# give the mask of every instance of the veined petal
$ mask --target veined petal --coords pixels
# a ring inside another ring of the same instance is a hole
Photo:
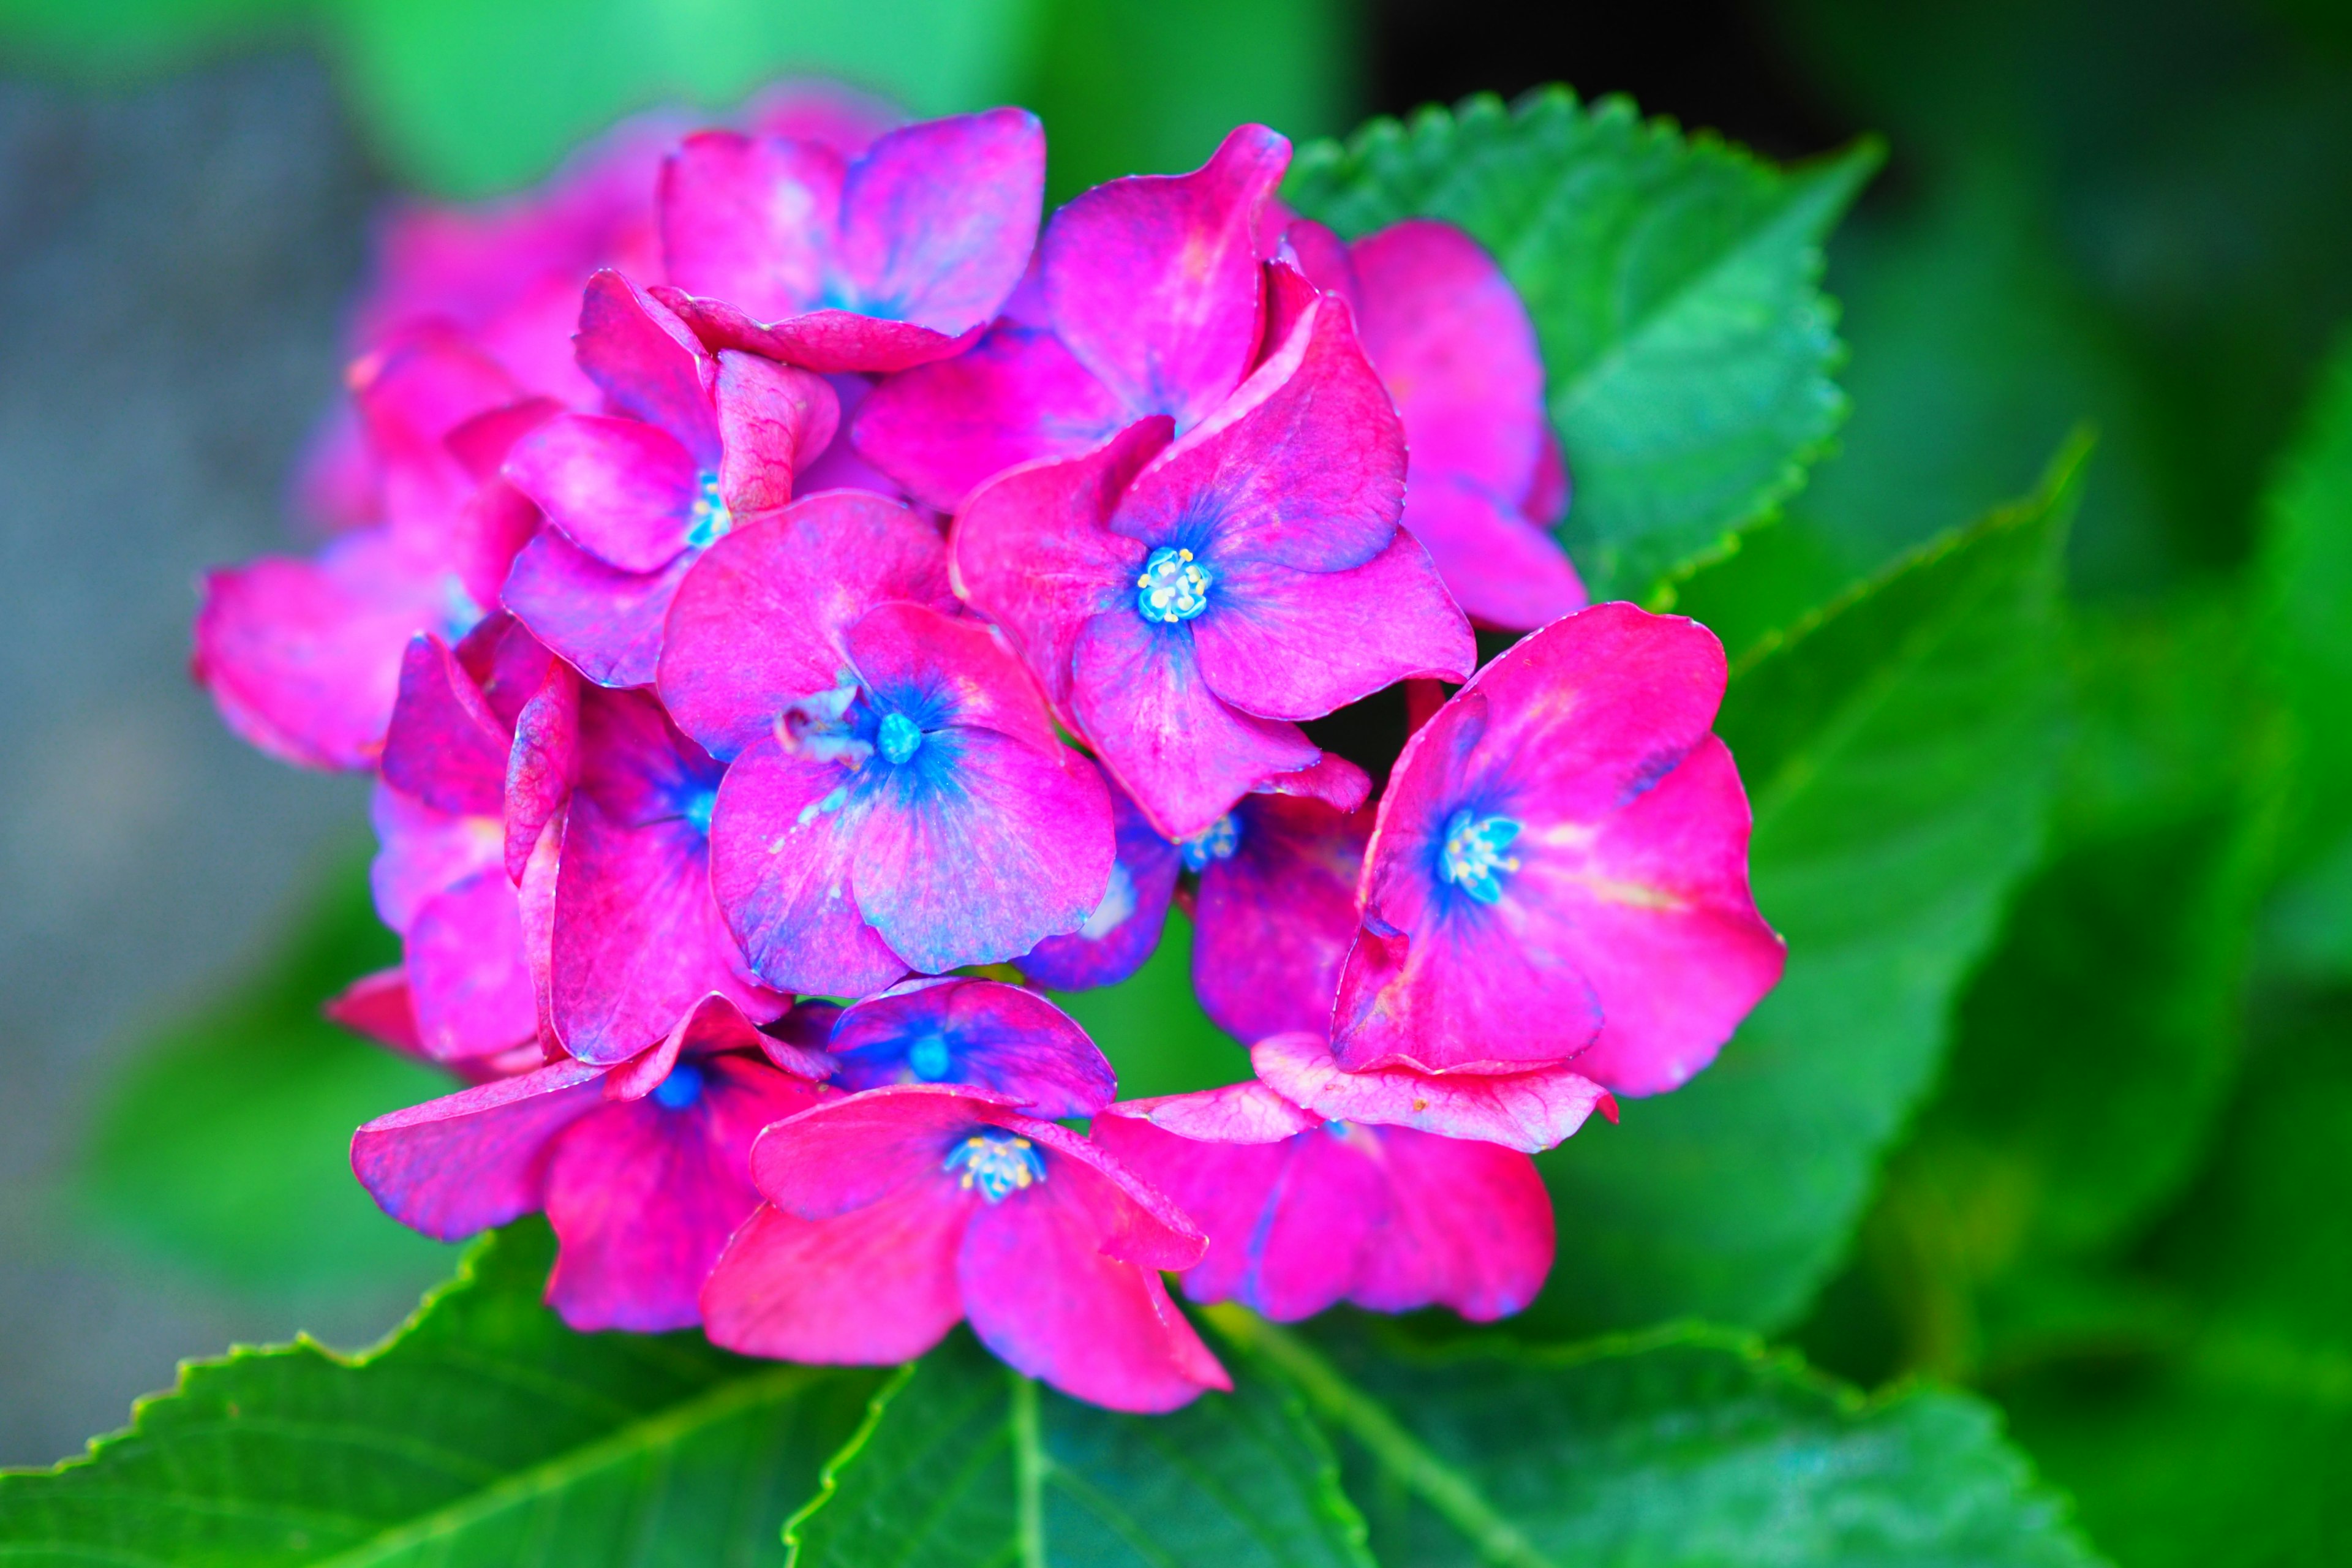
[[[1320,1034],[1292,1033],[1264,1039],[1252,1048],[1252,1062],[1261,1078],[1277,1092],[1325,1118],[1370,1125],[1407,1127],[1445,1137],[1483,1141],[1532,1153],[1552,1147],[1575,1132],[1597,1108],[1613,1121],[1614,1105],[1603,1087],[1560,1066],[1507,1074],[1424,1073],[1405,1068],[1343,1071]]]
[[[688,137],[663,167],[659,198],[666,272],[671,285],[691,295],[727,301],[761,321],[772,321],[812,310],[823,301],[825,264],[836,235],[847,163],[841,153],[821,143],[713,131]]]
[[[784,362],[820,374],[897,372],[958,353],[978,340],[985,323],[976,323],[961,334],[949,335],[926,326],[830,308],[813,310],[762,323],[727,301],[698,298],[665,286],[654,293],[688,321],[701,340],[718,348],[739,350]]]
[[[831,279],[835,302],[869,316],[918,323],[951,338],[989,322],[1020,279],[1037,238],[1045,176],[1045,143],[1042,124],[1025,109],[1002,108],[908,125],[880,136],[850,165],[843,190],[839,237]]]
[[[784,1213],[822,1220],[860,1210],[911,1184],[928,1185],[954,1195],[959,1188],[943,1163],[956,1142],[978,1124],[996,1125],[1003,1115],[1003,1096],[966,1085],[897,1085],[827,1100],[766,1130],[753,1144],[750,1169],[762,1195]]]
[[[1157,947],[1181,866],[1179,850],[1158,834],[1125,793],[1106,783],[1113,811],[1115,859],[1102,900],[1078,931],[1044,940],[1015,963],[1031,983],[1055,990],[1080,990],[1113,984],[1137,972]]]
[[[631,419],[566,414],[549,419],[514,447],[501,470],[509,481],[538,505],[574,544],[610,566],[635,573],[656,573],[684,551],[701,480],[695,458],[677,439],[656,426]]]
[[[1355,889],[1370,826],[1370,813],[1342,815],[1317,799],[1255,795],[1234,807],[1239,839],[1234,853],[1201,868],[1192,971],[1196,992],[1212,1022],[1244,1041],[1294,1030],[1327,1031],[1340,970],[1359,927]]]
[[[460,815],[498,816],[502,810],[509,739],[478,685],[440,639],[425,633],[412,640],[402,660],[399,694],[388,726],[381,766],[384,781],[440,810]]]
[[[1028,1114],[1045,1118],[1092,1116],[1109,1104],[1117,1089],[1109,1062],[1078,1025],[1045,998],[1016,985],[961,976],[911,981],[853,1005],[839,1016],[828,1046],[839,1061],[839,1085],[852,1092],[893,1083],[938,1082],[974,1085],[1004,1095]]]
[[[917,1183],[856,1210],[816,1219],[763,1206],[737,1232],[702,1289],[701,1312],[711,1342],[741,1353],[816,1364],[890,1364],[913,1359],[930,1350],[964,1314],[955,1266],[970,1214],[971,1203],[950,1187]]]
[[[427,1056],[443,1060],[486,1057],[533,1039],[537,1022],[531,978],[527,965],[516,889],[499,866],[475,872],[424,903],[404,934],[404,955],[420,1047]]]
[[[561,1130],[604,1103],[599,1082],[604,1069],[567,1059],[514,1078],[500,1079],[378,1118],[359,1128],[352,1140],[352,1170],[386,1213],[401,1223],[438,1239],[453,1241],[541,1207],[551,1139]]]
[[[580,309],[580,328],[573,343],[582,371],[602,390],[614,410],[667,431],[685,448],[697,468],[716,468],[719,457],[719,433],[711,406],[719,366],[677,315],[614,270],[606,268],[590,277]]]
[[[824,378],[813,373],[729,349],[719,354],[715,407],[722,449],[715,463],[723,504],[739,519],[784,507],[792,498],[797,470],[814,462],[834,438],[840,415],[838,397]]]
[[[1349,1299],[1374,1310],[1399,1311],[1433,1304],[1444,1304],[1473,1321],[1491,1321],[1523,1310],[1540,1289],[1554,1258],[1556,1229],[1549,1196],[1532,1160],[1523,1152],[1483,1142],[1438,1137],[1400,1127],[1374,1131],[1387,1167],[1391,1202],[1388,1222],[1367,1244],[1363,1270]]]
[[[650,685],[656,678],[665,620],[679,584],[698,558],[695,552],[684,552],[657,573],[641,574],[613,567],[577,547],[554,529],[543,530],[518,556],[501,594],[502,603],[541,641],[597,684],[615,688]]]
[[[1417,455],[1405,497],[1404,527],[1426,549],[1452,596],[1475,623],[1506,630],[1531,630],[1584,607],[1588,601],[1581,581],[1559,542],[1512,506],[1452,475],[1423,472]]]

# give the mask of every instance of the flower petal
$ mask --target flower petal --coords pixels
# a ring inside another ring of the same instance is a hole
[[[1405,500],[1404,527],[1426,548],[1447,588],[1465,614],[1479,624],[1506,630],[1531,630],[1584,607],[1589,601],[1580,577],[1558,541],[1507,505],[1465,481],[1443,473],[1423,474],[1417,456]]]
[[[815,309],[823,300],[825,265],[835,237],[847,163],[841,153],[821,143],[713,131],[687,137],[663,165],[659,197],[666,273],[670,284],[687,294],[726,301],[761,321],[778,320]]]
[[[502,470],[509,482],[538,505],[574,544],[610,566],[635,573],[656,573],[687,548],[688,529],[701,483],[697,461],[677,439],[658,427],[633,419],[569,414],[550,418],[512,447]]]
[[[1539,1291],[1553,1262],[1557,1234],[1550,1198],[1532,1160],[1523,1152],[1483,1142],[1444,1138],[1397,1127],[1375,1131],[1388,1170],[1391,1201],[1388,1223],[1370,1239],[1352,1301],[1378,1311],[1401,1311],[1433,1304],[1447,1305],[1474,1322],[1491,1321],[1523,1310]]]
[[[742,1353],[815,1364],[889,1364],[913,1359],[930,1350],[964,1314],[955,1266],[968,1218],[969,1204],[949,1188],[920,1183],[849,1212],[814,1220],[771,1207],[761,1207],[732,1238],[703,1288],[700,1303],[706,1332],[713,1343]]]
[[[945,1084],[893,1086],[824,1101],[767,1130],[753,1144],[750,1170],[763,1197],[785,1213],[822,1220],[860,1210],[915,1183],[954,1194],[957,1183],[946,1174],[945,1161],[953,1145],[978,1125],[1003,1119],[1003,1097],[985,1089]]]
[[[839,241],[831,278],[837,302],[866,315],[925,325],[950,338],[988,323],[1019,281],[1037,238],[1046,162],[1043,125],[1025,109],[1001,108],[904,126],[878,138],[849,168],[842,195]]]
[[[401,1223],[440,1240],[455,1240],[541,1207],[551,1141],[561,1130],[605,1103],[599,1084],[604,1069],[567,1059],[514,1078],[499,1079],[373,1120],[354,1133],[352,1154],[353,1171],[384,1211]]]
[[[1406,1068],[1343,1071],[1319,1034],[1292,1033],[1264,1039],[1252,1048],[1253,1066],[1274,1090],[1325,1118],[1376,1126],[1401,1126],[1451,1138],[1480,1140],[1532,1153],[1552,1147],[1575,1132],[1597,1108],[1614,1120],[1614,1105],[1603,1087],[1565,1068],[1554,1067],[1512,1074],[1424,1074]]]
[[[738,518],[782,508],[791,500],[797,468],[814,462],[834,438],[840,416],[839,398],[824,378],[810,372],[728,349],[718,355],[717,415],[723,453],[715,460],[723,502]]]
[[[517,891],[499,866],[476,872],[424,903],[404,935],[404,952],[419,1042],[426,1056],[444,1060],[489,1056],[534,1038],[537,1024],[535,998],[525,956]]]
[[[1021,987],[987,980],[947,977],[911,981],[849,1006],[838,1018],[828,1047],[839,1059],[839,1083],[852,1092],[892,1083],[950,1082],[994,1089],[1029,1114],[1047,1119],[1091,1116],[1109,1104],[1117,1090],[1111,1066],[1080,1026],[1045,998]]]
[[[1078,931],[1045,939],[1014,963],[1032,984],[1064,992],[1114,984],[1137,972],[1157,947],[1182,864],[1179,850],[1158,834],[1124,791],[1107,785],[1113,813],[1115,860],[1103,899]]]
[[[1344,815],[1314,799],[1256,795],[1234,807],[1240,837],[1234,854],[1202,868],[1196,908],[1192,973],[1196,994],[1212,1022],[1241,1040],[1253,1041],[1289,1030],[1327,1031],[1341,966],[1359,929],[1355,889],[1371,825],[1370,813]]]
[[[437,809],[458,815],[496,816],[502,811],[509,739],[476,682],[440,639],[424,633],[412,640],[402,660],[399,694],[388,725],[381,766],[384,781]]]
[[[719,458],[719,433],[711,406],[719,366],[681,319],[615,270],[604,268],[589,278],[580,311],[580,327],[573,344],[582,369],[604,395],[614,411],[665,430],[684,447],[697,468],[715,469]]]
[[[679,584],[698,558],[695,552],[683,552],[658,572],[643,574],[611,566],[577,547],[554,529],[543,530],[516,558],[500,601],[543,642],[593,681],[610,688],[642,686],[654,682],[661,649],[664,622]]]

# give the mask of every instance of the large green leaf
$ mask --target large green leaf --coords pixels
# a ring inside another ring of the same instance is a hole
[[[2055,736],[2054,710],[2062,654],[2058,560],[2084,456],[2079,446],[2062,458],[2042,493],[1930,545],[1858,593],[1769,643],[1736,672],[1717,726],[1741,766],[1753,805],[1752,878],[1759,906],[1789,941],[1787,973],[1710,1068],[1672,1096],[1624,1103],[1622,1127],[1592,1126],[1543,1160],[1561,1224],[1561,1258],[1537,1312],[1548,1321],[1583,1328],[1632,1326],[1691,1313],[1769,1330],[1797,1314],[1838,1256],[1866,1198],[1878,1160],[1934,1074],[1956,986],[1993,932],[2005,892],[2038,853]]]
[[[451,1079],[347,1034],[322,1018],[320,1005],[358,975],[397,960],[398,941],[377,921],[361,861],[338,869],[300,908],[285,946],[221,999],[183,1016],[133,1056],[109,1087],[77,1172],[79,1196],[109,1227],[134,1238],[145,1250],[240,1289],[315,1290],[395,1285],[419,1289],[448,1268],[448,1251],[385,1218],[349,1173],[351,1131],[368,1118],[450,1091]]]
[[[866,1429],[826,1468],[824,1492],[790,1528],[794,1568],[872,1568],[872,1564],[985,1565],[1214,1563],[1223,1568],[1326,1565],[1369,1568],[1360,1518],[1340,1491],[1332,1455],[1289,1393],[1264,1377],[1241,1376],[1233,1394],[1210,1394],[1171,1415],[1124,1416],[1063,1397],[1005,1368],[961,1330],[947,1343],[902,1373],[877,1400]]]
[[[532,1220],[484,1242],[406,1326],[375,1350],[346,1357],[309,1341],[186,1364],[176,1390],[141,1403],[132,1426],[51,1470],[0,1474],[0,1561],[32,1568],[172,1563],[177,1568],[511,1563],[740,1565],[774,1563],[782,1521],[814,1491],[821,1465],[854,1429],[880,1374],[749,1362],[712,1350],[697,1335],[573,1334],[538,1300],[552,1255],[552,1236]]]
[[[1285,195],[1301,211],[1352,237],[1414,215],[1438,217],[1464,226],[1493,252],[1527,302],[1538,327],[1549,376],[1548,399],[1575,485],[1564,538],[1596,596],[1641,596],[1706,559],[1791,494],[1842,419],[1845,401],[1829,375],[1839,356],[1831,303],[1819,292],[1822,238],[1879,160],[1873,142],[1819,163],[1782,172],[1706,136],[1686,138],[1665,121],[1644,121],[1620,98],[1584,107],[1563,89],[1533,94],[1508,110],[1494,98],[1471,99],[1454,113],[1426,109],[1406,123],[1376,120],[1346,144],[1305,148]]]
[[[1286,1331],[1232,1307],[1211,1309],[1212,1321],[1254,1361],[1296,1384],[1317,1415],[1341,1439],[1346,1478],[1370,1521],[1375,1555],[1398,1568],[1485,1563],[1511,1568],[1599,1568],[1610,1564],[2086,1564],[2095,1561],[2066,1524],[2063,1504],[2035,1483],[1984,1404],[1962,1394],[1924,1389],[1870,1402],[1739,1335],[1684,1325],[1576,1346],[1528,1349],[1490,1334],[1429,1348],[1354,1324],[1320,1331]]]

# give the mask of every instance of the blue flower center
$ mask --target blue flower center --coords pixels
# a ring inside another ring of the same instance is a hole
[[[1164,546],[1152,550],[1137,582],[1138,612],[1147,623],[1172,625],[1197,617],[1207,606],[1211,575],[1189,549]]]
[[[1046,1173],[1042,1155],[1030,1140],[1000,1128],[981,1128],[950,1150],[942,1169],[959,1173],[959,1187],[968,1191],[977,1187],[985,1200],[992,1204],[1045,1180]]]
[[[914,756],[923,744],[924,735],[919,726],[901,712],[893,711],[884,715],[877,725],[876,745],[885,761],[893,765],[903,765]]]
[[[706,789],[694,792],[683,803],[680,812],[682,817],[706,837],[709,835],[716,797],[716,789]]]
[[[906,1059],[909,1069],[917,1079],[926,1082],[940,1081],[947,1077],[952,1066],[950,1046],[942,1036],[933,1033],[918,1039],[908,1049]]]
[[[731,514],[721,498],[719,475],[706,471],[700,477],[697,493],[689,513],[686,542],[692,548],[705,548],[728,533],[732,526]]]
[[[1185,867],[1196,872],[1202,870],[1213,861],[1230,859],[1237,851],[1241,836],[1240,823],[1234,813],[1228,812],[1197,835],[1179,841],[1178,847]]]
[[[1503,889],[1501,875],[1519,870],[1519,860],[1505,853],[1522,830],[1519,822],[1498,816],[1474,817],[1466,807],[1454,812],[1446,824],[1445,837],[1440,858],[1440,871],[1444,880],[1459,888],[1474,900],[1491,905],[1500,900]]]
[[[700,1068],[690,1063],[679,1062],[652,1092],[650,1097],[658,1104],[671,1110],[682,1110],[695,1103],[702,1094],[705,1085],[704,1074]]]

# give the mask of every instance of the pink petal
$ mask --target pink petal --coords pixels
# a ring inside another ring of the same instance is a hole
[[[1546,925],[1473,911],[1411,936],[1362,929],[1343,964],[1330,1026],[1339,1061],[1351,1072],[1397,1066],[1434,1073],[1507,1074],[1566,1061],[1590,1046],[1602,1026],[1601,1007],[1591,984]]]
[[[1055,991],[1081,990],[1118,984],[1139,969],[1157,947],[1182,864],[1177,849],[1160,836],[1125,793],[1106,784],[1112,806],[1116,858],[1102,900],[1077,931],[1045,939],[1015,962],[1028,981]]]
[[[1095,1120],[1092,1136],[1125,1165],[1170,1197],[1209,1239],[1208,1251],[1184,1276],[1185,1293],[1195,1301],[1213,1302],[1246,1295],[1255,1262],[1250,1243],[1280,1187],[1289,1163],[1292,1133],[1271,1142],[1200,1142],[1164,1130],[1145,1118],[1128,1119],[1113,1112]],[[1320,1125],[1308,1117],[1308,1129]]]
[[[846,1213],[814,1220],[772,1207],[761,1207],[730,1242],[703,1289],[700,1307],[711,1342],[738,1352],[814,1364],[888,1364],[913,1359],[932,1348],[964,1314],[956,1266],[971,1204],[950,1187],[920,1183]]]
[[[614,411],[660,428],[679,442],[698,468],[715,468],[719,456],[719,432],[711,409],[719,366],[681,319],[619,273],[606,268],[590,277],[580,310],[580,330],[573,342],[581,367],[604,394]]]
[[[1139,176],[1114,181],[1075,198],[1055,216],[1042,245],[1044,288],[1054,327],[1071,350],[1135,414],[1167,413],[1183,428],[1199,421],[1241,381],[1255,346],[1260,326],[1258,218],[1289,160],[1289,142],[1262,126],[1236,128],[1202,169],[1181,176]]]
[[[610,566],[635,573],[656,573],[687,548],[689,525],[701,483],[695,458],[675,437],[656,426],[632,419],[563,414],[547,421],[512,448],[502,471],[509,482],[536,503],[574,544]]]
[[[1407,487],[1404,526],[1428,551],[1449,592],[1471,618],[1482,625],[1507,630],[1530,630],[1584,607],[1588,601],[1581,581],[1557,540],[1493,496],[1449,475],[1425,475],[1417,463]]]
[[[1553,1261],[1557,1235],[1549,1196],[1528,1154],[1483,1142],[1454,1140],[1389,1127],[1373,1132],[1388,1168],[1391,1205],[1388,1224],[1370,1239],[1351,1301],[1376,1310],[1399,1311],[1432,1304],[1445,1304],[1473,1321],[1491,1321],[1523,1310],[1538,1293]]]
[[[512,616],[500,611],[485,617],[453,649],[457,667],[477,688],[502,738],[510,733],[523,708],[542,688],[556,660]]]
[[[653,292],[688,321],[701,340],[716,348],[738,350],[782,361],[824,374],[848,373],[887,374],[960,353],[978,341],[985,323],[974,325],[961,334],[950,336],[926,326],[831,308],[818,309],[762,323],[732,304],[662,287]]]
[[[1191,624],[1202,675],[1213,690],[1237,708],[1269,719],[1317,718],[1402,679],[1422,677],[1463,680],[1477,664],[1475,637],[1419,542],[1400,530],[1384,551],[1361,565],[1340,571],[1313,573],[1262,560],[1238,560],[1220,570],[1212,587],[1209,609]]]
[[[384,781],[439,810],[460,815],[496,816],[502,811],[509,739],[476,682],[440,639],[426,633],[413,639],[404,656],[398,697],[388,726],[381,766]]]
[[[716,462],[723,501],[739,517],[782,508],[792,499],[796,468],[814,460],[834,438],[840,414],[838,398],[825,378],[803,370],[730,350],[719,354],[716,411],[724,453]]]
[[[380,780],[370,796],[370,817],[380,842],[369,875],[379,916],[389,928],[404,933],[414,923],[425,901],[483,868],[501,864],[501,827],[495,817],[444,813]]]
[[[565,664],[552,663],[541,686],[518,713],[504,795],[504,863],[509,879],[520,883],[524,867],[544,829],[562,805],[577,778],[581,686],[578,676]]]
[[[1044,1118],[1092,1116],[1109,1104],[1117,1089],[1111,1065],[1076,1021],[1034,992],[999,982],[961,977],[910,981],[852,1005],[840,1016],[828,1047],[839,1062],[841,1087],[853,1092],[894,1082],[939,1081],[980,1086],[1008,1097],[1026,1113]],[[929,1038],[940,1042],[945,1071],[924,1076],[909,1049]]]
[[[422,1058],[425,1053],[420,1040],[404,969],[397,966],[362,976],[323,1005],[321,1011],[331,1023],[404,1054]]]
[[[1336,753],[1326,752],[1320,760],[1304,770],[1272,776],[1257,786],[1262,793],[1317,799],[1342,813],[1352,813],[1363,805],[1370,794],[1370,779],[1362,768]]]
[[[753,1144],[750,1167],[762,1196],[785,1213],[811,1219],[826,1219],[865,1209],[914,1183],[954,1194],[957,1184],[945,1176],[945,1161],[951,1148],[976,1125],[1002,1121],[1003,1096],[970,1087],[940,1084],[895,1086],[829,1100],[766,1131]]]
[[[551,1141],[561,1130],[605,1103],[599,1084],[603,1068],[564,1060],[514,1078],[500,1079],[376,1119],[360,1128],[352,1139],[352,1170],[386,1213],[398,1221],[437,1239],[452,1241],[541,1207]]]
[[[825,265],[835,234],[847,164],[841,153],[821,144],[715,131],[687,137],[663,166],[659,198],[666,272],[671,285],[689,295],[727,301],[759,321],[772,321],[811,310],[823,300]]]
[[[1289,1030],[1327,1031],[1340,970],[1359,926],[1355,888],[1370,825],[1370,814],[1342,815],[1316,800],[1254,795],[1235,808],[1241,837],[1235,854],[1202,868],[1198,892],[1192,967],[1195,990],[1212,1022],[1240,1039],[1253,1041]]]
[[[960,509],[976,487],[1004,470],[1040,458],[1074,456],[1097,445],[1128,423],[1129,415],[1113,392],[1079,363],[1050,331],[1000,321],[967,353],[906,370],[883,381],[860,409],[852,431],[857,449],[924,503],[949,513]]]
[[[692,552],[683,553],[657,573],[639,574],[607,565],[551,529],[542,531],[517,557],[501,595],[502,603],[540,639],[592,680],[607,687],[646,686],[654,682],[661,650],[664,622],[680,583],[697,559]]]
[[[1024,109],[1003,108],[908,125],[881,136],[850,166],[844,188],[833,283],[844,304],[870,316],[925,325],[950,338],[988,323],[1019,280],[1036,241],[1045,176],[1045,143],[1042,124]]]
[[[1173,1188],[1157,1179],[1154,1170],[1129,1162],[1120,1148],[1126,1123],[1145,1123],[1181,1140],[1232,1144],[1275,1143],[1321,1125],[1323,1118],[1289,1100],[1263,1080],[1253,1079],[1212,1089],[1120,1102],[1106,1109],[1093,1134],[1104,1148],[1146,1180],[1175,1197]]]
[[[1561,1067],[1497,1076],[1469,1073],[1425,1074],[1403,1068],[1343,1071],[1320,1035],[1294,1033],[1264,1039],[1252,1048],[1253,1067],[1275,1091],[1324,1118],[1369,1125],[1401,1126],[1451,1138],[1478,1140],[1533,1153],[1554,1146],[1576,1131],[1597,1107],[1613,1118],[1613,1104],[1601,1086]]]
[[[499,866],[478,871],[425,903],[407,929],[404,949],[419,1040],[426,1054],[439,1060],[488,1056],[534,1038],[536,1028],[535,999],[526,959],[516,889]]]

